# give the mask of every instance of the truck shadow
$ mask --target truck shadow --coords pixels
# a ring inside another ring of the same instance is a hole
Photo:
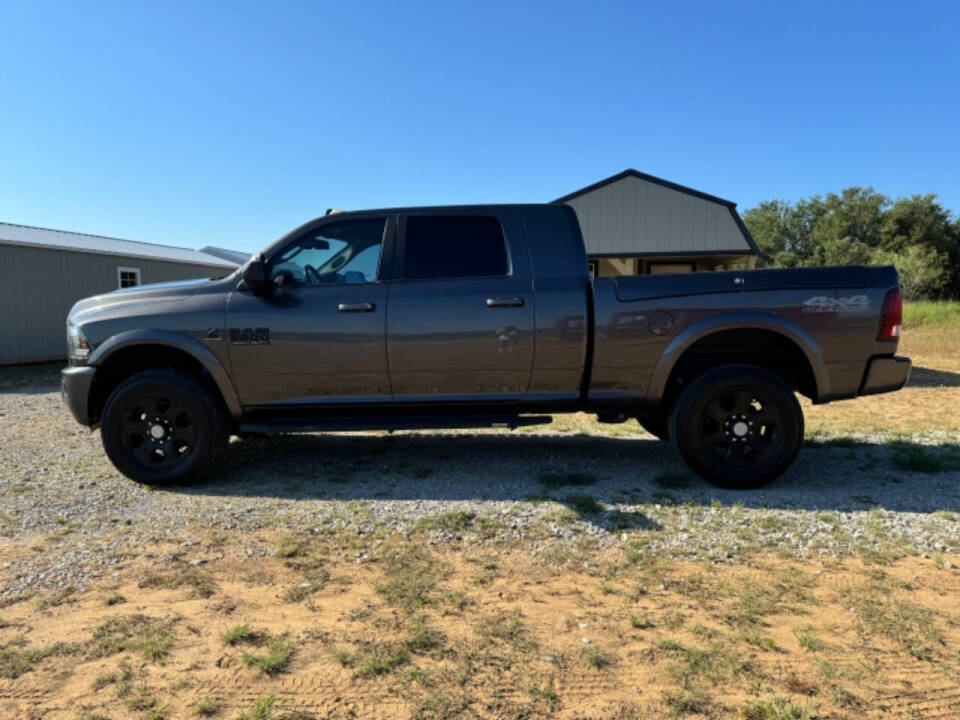
[[[269,497],[298,500],[356,500],[408,502],[453,501],[559,501],[584,517],[594,517],[608,527],[641,527],[650,521],[635,512],[620,512],[609,505],[712,503],[771,509],[865,511],[877,506],[893,511],[926,513],[960,509],[960,443],[932,446],[906,442],[872,443],[844,438],[808,444],[786,475],[764,487],[752,490],[730,490],[714,487],[693,474],[675,456],[670,446],[646,436],[620,437],[582,435],[553,436],[519,433],[410,434],[386,435],[308,435],[233,441],[223,473],[201,484],[175,488],[178,493],[212,496]]]
[[[910,377],[907,384],[908,387],[960,387],[960,373],[921,367],[914,367],[911,371]]]

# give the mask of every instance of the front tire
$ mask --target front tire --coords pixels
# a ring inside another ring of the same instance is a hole
[[[774,479],[787,470],[794,461],[803,442],[804,424],[802,410],[791,387],[776,375],[762,368],[749,365],[724,365],[701,375],[682,393],[673,408],[669,423],[670,436],[677,451],[694,472],[717,486],[740,489],[757,487]]]
[[[101,425],[101,438],[106,453],[116,468],[129,478],[141,483],[158,484],[196,481],[211,473],[218,466],[229,439],[229,433],[224,411],[215,397],[189,375],[172,369],[156,369],[135,374],[112,391],[104,408]]]

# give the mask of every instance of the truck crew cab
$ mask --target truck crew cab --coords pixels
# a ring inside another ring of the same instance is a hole
[[[67,317],[69,365],[61,374],[64,400],[79,423],[100,429],[105,452],[118,469],[135,480],[152,483],[192,481],[216,469],[231,434],[464,427],[512,427],[549,421],[552,414],[586,411],[610,423],[636,417],[651,433],[670,442],[694,471],[714,483],[747,488],[772,480],[790,467],[803,441],[803,418],[796,391],[818,403],[899,389],[908,380],[910,360],[895,355],[902,311],[898,277],[894,267],[845,267],[591,278],[575,212],[565,205],[486,205],[389,209],[331,214],[298,227],[227,277],[128,288],[77,302]]]

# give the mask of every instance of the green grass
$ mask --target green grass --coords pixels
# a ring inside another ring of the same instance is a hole
[[[242,658],[244,663],[259,670],[267,675],[273,676],[285,670],[294,651],[294,645],[289,639],[281,637],[271,641],[267,648],[267,652],[262,654],[245,653]]]
[[[463,532],[470,528],[476,516],[475,513],[463,511],[452,511],[450,512],[428,516],[421,518],[416,524],[416,528],[423,531],[438,530],[443,530],[449,532]]]
[[[240,720],[272,720],[274,707],[277,701],[277,696],[271,695],[258,699],[250,709],[240,715]]]
[[[545,472],[540,475],[539,482],[544,488],[549,490],[567,487],[580,487],[594,485],[597,480],[595,476],[589,473],[579,472]]]
[[[478,624],[478,630],[489,637],[509,642],[514,644],[518,644],[524,641],[526,633],[522,620],[522,615],[518,610],[510,613],[503,613],[486,618]]]
[[[909,329],[927,326],[933,327],[946,326],[960,322],[960,301],[915,301],[904,304],[903,313],[903,329]]]
[[[222,703],[220,699],[212,696],[205,696],[196,702],[194,706],[194,714],[204,717],[211,717],[217,714],[222,707]]]
[[[390,550],[384,558],[385,570],[383,581],[377,585],[377,590],[389,603],[410,612],[418,610],[429,604],[438,579],[434,563],[426,551],[414,545],[406,545]]]
[[[903,443],[894,443],[892,462],[900,470],[923,473],[934,473],[960,470],[960,449],[955,446],[926,446]]]
[[[772,695],[756,701],[744,708],[741,714],[743,720],[811,720],[810,711],[797,705],[790,699],[785,699],[778,695]]]
[[[385,674],[409,662],[409,655],[406,649],[402,647],[390,647],[375,645],[369,647],[363,652],[358,664],[358,668],[355,674],[360,677],[369,678]]]
[[[423,616],[418,616],[414,619],[413,626],[413,631],[409,638],[404,642],[405,646],[410,652],[417,653],[422,653],[439,648],[443,645],[446,639],[442,632],[429,626]]]
[[[304,553],[305,547],[302,540],[295,536],[289,535],[280,539],[275,550],[277,557],[285,559],[296,557]]]
[[[6,645],[0,646],[0,677],[14,679],[27,672],[37,663],[61,650],[63,646],[57,645],[27,648],[24,640],[17,640]]]
[[[170,589],[177,589],[183,587],[189,587],[193,596],[203,598],[209,598],[215,593],[217,588],[212,578],[206,573],[191,565],[184,565],[170,571],[152,574],[142,580],[139,584],[139,588]]]
[[[583,659],[587,664],[595,669],[603,669],[609,667],[614,664],[616,659],[614,655],[591,645],[584,647],[581,653]]]
[[[673,716],[677,717],[690,714],[709,715],[711,708],[711,702],[709,696],[700,689],[682,689],[677,691],[669,690],[662,692],[662,700]]]
[[[149,660],[156,662],[162,661],[166,656],[175,638],[172,622],[148,617],[141,614],[113,618],[95,629],[92,639],[88,647],[88,654],[93,658],[104,657],[128,650],[139,651]]]
[[[809,651],[818,651],[823,649],[824,645],[823,641],[816,637],[809,628],[807,629],[798,629],[794,630],[794,634],[800,646]]]
[[[750,631],[741,635],[742,640],[748,644],[766,650],[777,651],[778,647],[776,643],[773,639],[754,631]]]
[[[249,624],[244,623],[233,627],[224,632],[221,636],[222,641],[228,645],[236,645],[240,643],[260,643],[263,639],[263,634],[256,631],[252,630]]]
[[[599,514],[605,510],[604,505],[594,497],[584,494],[576,494],[568,496],[563,499],[563,503],[580,515],[583,516],[591,516]]]

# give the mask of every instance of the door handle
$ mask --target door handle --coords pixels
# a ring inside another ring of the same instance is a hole
[[[512,307],[522,307],[524,304],[524,298],[520,297],[495,297],[486,299],[486,306],[489,308]]]
[[[376,307],[374,303],[368,302],[361,302],[359,303],[344,303],[338,304],[338,311],[347,313],[356,312],[370,312],[374,311]]]

